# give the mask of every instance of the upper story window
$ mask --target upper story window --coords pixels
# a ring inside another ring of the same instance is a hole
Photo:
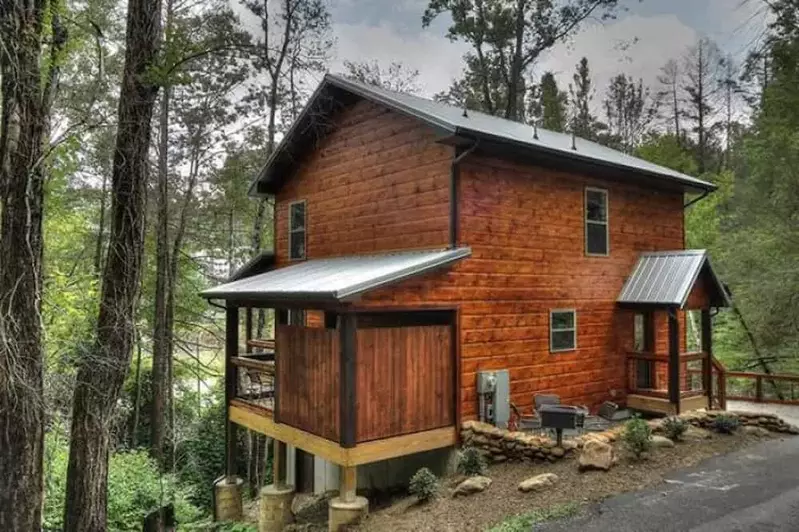
[[[306,259],[306,201],[302,201],[294,202],[289,204],[289,232],[288,236],[289,244],[289,259],[292,260]]]
[[[585,251],[587,255],[602,256],[607,256],[609,252],[608,209],[608,194],[607,190],[588,187],[585,190]]]
[[[576,318],[576,311],[572,309],[566,310],[554,310],[550,311],[550,352],[558,352],[575,350],[577,345]]]

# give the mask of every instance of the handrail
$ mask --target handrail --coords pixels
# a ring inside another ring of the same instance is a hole
[[[247,341],[248,347],[273,350],[275,349],[275,339],[251,339]]]
[[[239,356],[230,358],[232,364],[238,367],[242,367],[253,370],[269,374],[273,376],[275,372],[274,363],[243,357],[237,357]]]
[[[726,410],[726,401],[727,397],[726,390],[726,384],[727,372],[726,368],[716,357],[711,355],[710,360],[712,368],[711,371],[715,370],[718,376],[718,389],[717,394],[720,410]]]

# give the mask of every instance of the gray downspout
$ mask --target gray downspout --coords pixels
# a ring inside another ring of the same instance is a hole
[[[450,195],[449,232],[449,249],[454,249],[458,246],[459,236],[459,202],[460,162],[477,148],[479,144],[479,140],[475,140],[472,145],[463,151],[456,147],[455,154],[451,162],[450,171]]]

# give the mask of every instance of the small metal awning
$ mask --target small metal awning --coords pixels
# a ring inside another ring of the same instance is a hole
[[[674,306],[683,308],[696,282],[700,275],[707,275],[712,307],[731,306],[727,291],[711,267],[706,250],[683,250],[681,251],[652,252],[642,254],[617,299],[618,304],[628,306]]]
[[[471,255],[471,248],[460,248],[450,250],[416,251],[307,260],[285,267],[232,281],[200,293],[204,298],[248,302],[298,303],[302,302],[339,303],[353,300],[365,292],[429,272],[456,262]]]

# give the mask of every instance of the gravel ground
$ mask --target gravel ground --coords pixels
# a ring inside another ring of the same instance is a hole
[[[664,474],[675,469],[691,466],[713,455],[726,454],[760,439],[738,433],[732,436],[713,435],[710,439],[694,439],[678,444],[675,448],[655,450],[648,460],[636,462],[620,450],[620,462],[608,472],[577,472],[576,459],[567,459],[553,464],[505,463],[490,467],[488,474],[493,480],[491,487],[483,493],[455,499],[449,495],[459,479],[444,479],[441,496],[429,504],[417,505],[412,497],[403,496],[380,501],[375,500],[369,517],[357,530],[364,532],[389,531],[394,532],[409,531],[482,531],[510,516],[528,511],[572,502],[585,503],[598,501],[615,494],[642,489],[660,481]],[[519,481],[544,472],[556,473],[559,478],[556,486],[545,492],[525,494],[518,491]]]

